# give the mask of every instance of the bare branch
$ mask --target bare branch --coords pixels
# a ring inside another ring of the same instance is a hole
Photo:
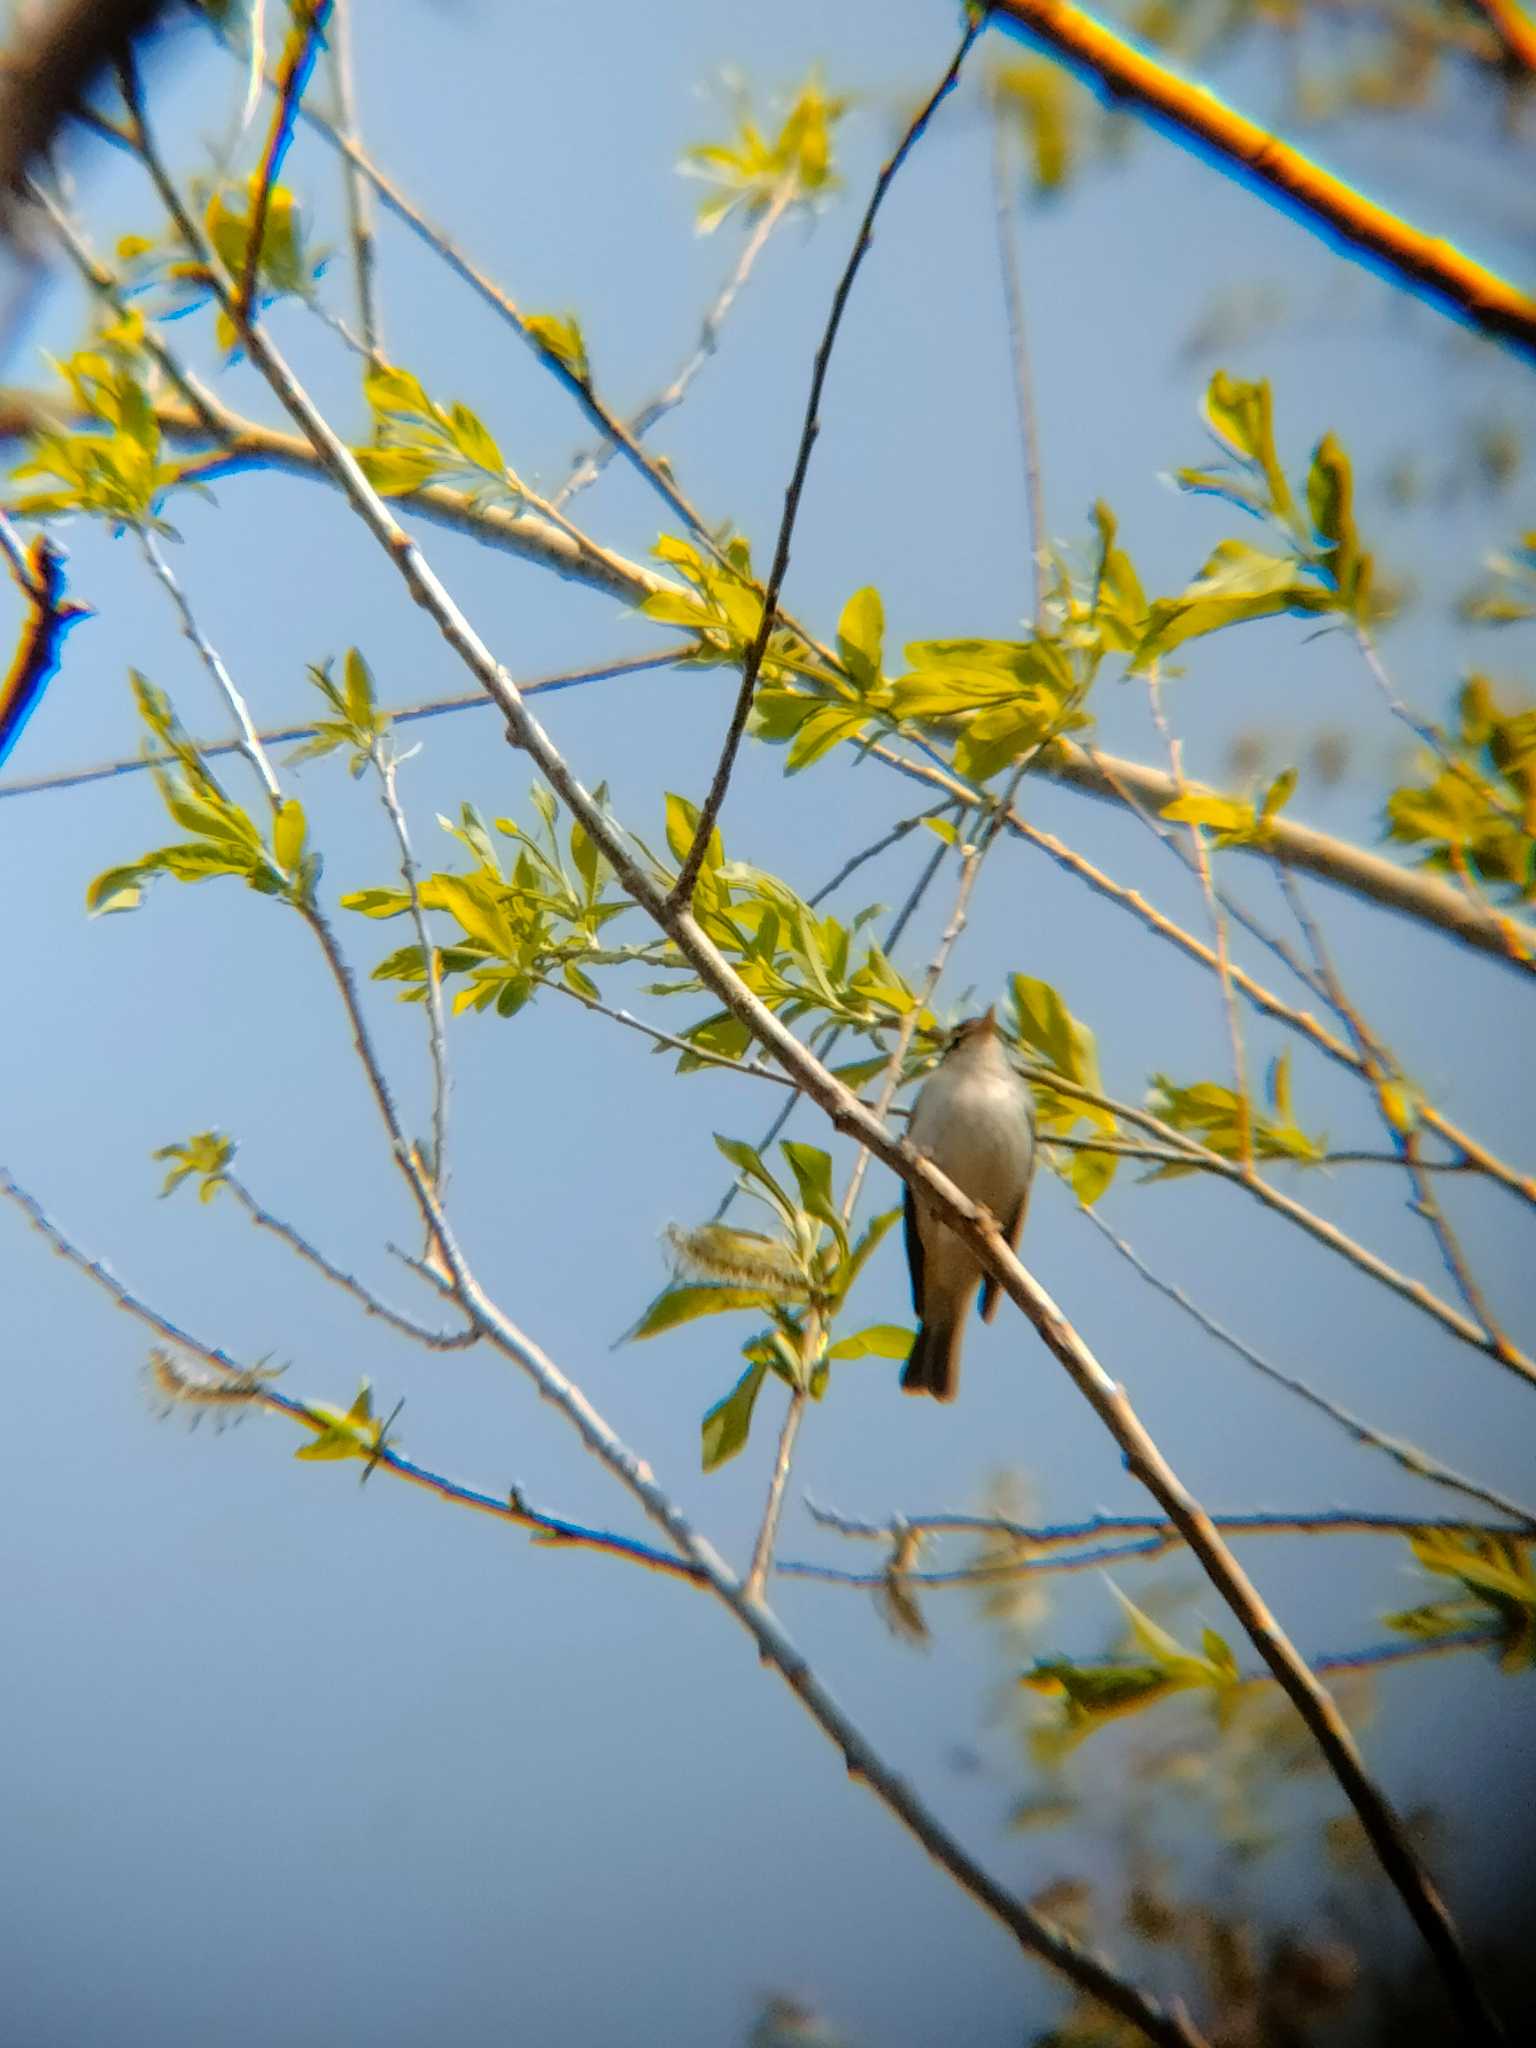
[[[664,651],[554,674],[521,687],[525,697],[676,666],[683,653],[671,648]],[[140,755],[77,770],[0,782],[0,800],[49,791],[66,790],[145,771],[149,763]],[[479,690],[402,707],[383,714],[394,724],[399,725],[463,711],[488,709],[489,701]],[[311,723],[258,731],[256,739],[264,749],[313,738],[318,727]],[[193,740],[192,744],[201,757],[214,758],[243,750],[244,740]]]
[[[361,341],[371,359],[381,359],[381,330],[377,300],[377,250],[367,186],[356,163],[348,156],[342,165]],[[352,0],[334,0],[329,41],[337,133],[355,147],[359,141],[356,115],[352,33]]]
[[[1046,601],[1045,551],[1047,543],[1038,418],[1035,405],[1021,275],[1012,206],[1006,126],[995,82],[992,94],[992,168],[994,217],[1016,408],[1023,454],[1034,625],[1038,631],[1044,618]]]
[[[257,1227],[279,1238],[329,1281],[358,1301],[368,1315],[379,1319],[431,1350],[442,1351],[465,1348],[479,1341],[480,1333],[473,1325],[456,1331],[433,1330],[386,1304],[363,1283],[328,1259],[304,1233],[266,1209],[236,1176],[225,1173],[221,1181]]]
[[[722,327],[761,254],[794,197],[794,181],[786,180],[757,218],[733,269],[703,318],[697,346],[665,389],[641,408],[629,422],[628,431],[638,444],[666,414],[681,404],[693,382],[717,350]],[[611,437],[581,459],[551,501],[557,509],[597,479],[619,448]]]
[[[153,534],[144,526],[136,530],[142,553],[150,570],[166,590],[180,618],[183,635],[190,642],[234,715],[242,737],[230,744],[248,760],[274,806],[281,800],[278,782],[243,695],[236,686],[221,656],[200,628],[181,583],[170,568]]]

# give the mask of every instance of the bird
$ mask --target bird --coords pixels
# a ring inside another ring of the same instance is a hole
[[[1035,1111],[1032,1090],[1009,1060],[992,1007],[982,1015],[962,1022],[951,1035],[941,1060],[916,1097],[908,1129],[910,1143],[995,1220],[1009,1243],[1016,1247],[1025,1218],[1035,1158]],[[972,1247],[937,1217],[924,1196],[905,1190],[905,1236],[914,1307],[920,1326],[899,1383],[905,1392],[951,1401],[957,1392],[963,1325],[984,1274]],[[988,1275],[982,1288],[981,1314],[990,1321],[998,1305],[998,1284]]]

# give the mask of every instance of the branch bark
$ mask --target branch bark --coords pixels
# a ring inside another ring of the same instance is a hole
[[[1325,239],[1348,243],[1415,292],[1466,323],[1506,341],[1528,360],[1536,361],[1536,300],[1462,253],[1447,240],[1427,234],[1376,203],[1222,101],[1213,91],[1183,78],[1066,0],[990,0],[990,17],[1048,48],[1112,100],[1130,103],[1179,140],[1226,164]]]

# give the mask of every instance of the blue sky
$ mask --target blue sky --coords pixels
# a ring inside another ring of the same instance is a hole
[[[255,1419],[219,1438],[156,1419],[141,1384],[144,1339],[7,1213],[0,1220],[8,1415],[0,1455],[0,1566],[9,1641],[0,1683],[0,1960],[17,2048],[541,2037],[568,2048],[733,2042],[769,1988],[809,1997],[869,2048],[1011,2043],[1058,2011],[1059,1995],[862,1793],[719,1609],[605,1559],[562,1555],[349,1468],[295,1464],[283,1424]],[[210,1125],[233,1133],[257,1195],[405,1303],[414,1284],[383,1248],[414,1236],[326,983],[297,923],[235,888],[160,888],[138,916],[87,922],[85,883],[162,832],[152,789],[134,779],[0,803],[0,861],[12,978],[0,1025],[7,1162],[79,1239],[185,1324],[238,1354],[286,1363],[294,1392],[334,1402],[371,1377],[416,1457],[575,1517],[631,1526],[615,1489],[525,1385],[489,1356],[413,1354],[218,1204],[157,1203],[153,1148]],[[679,150],[726,130],[725,66],[768,95],[820,65],[857,98],[839,139],[848,197],[774,239],[693,399],[656,436],[693,498],[769,550],[816,338],[867,186],[907,110],[948,59],[954,11],[931,0],[636,9],[600,4],[360,9],[358,99],[370,148],[527,308],[579,311],[601,389],[628,411],[685,357],[740,231],[695,239]],[[1479,420],[1531,427],[1527,376],[1162,139],[1132,130],[1125,153],[1022,221],[1050,533],[1081,545],[1094,498],[1109,499],[1148,590],[1178,589],[1232,522],[1163,480],[1205,451],[1196,402],[1214,362],[1184,344],[1218,292],[1277,284],[1285,314],[1226,363],[1271,378],[1288,462],[1332,427],[1355,455],[1363,523],[1419,599],[1385,646],[1400,691],[1435,715],[1473,662],[1517,677],[1530,639],[1475,640],[1450,611],[1486,551],[1531,524],[1529,481],[1391,506],[1382,479],[1406,452],[1442,481]],[[639,1041],[550,998],[516,1018],[454,1024],[453,1201],[482,1277],[735,1558],[750,1548],[778,1415],[768,1396],[747,1455],[703,1479],[697,1423],[737,1369],[730,1325],[709,1322],[647,1347],[611,1347],[666,1275],[662,1230],[709,1213],[724,1184],[711,1132],[756,1137],[778,1098],[729,1076],[674,1079]],[[994,39],[894,189],[836,357],[787,594],[822,627],[860,584],[883,590],[891,645],[941,634],[1017,634],[1028,600],[1023,495],[997,281],[981,71],[1016,48]],[[1518,1495],[1530,1472],[1526,1390],[1280,1225],[1207,1184],[1126,1184],[1103,1212],[1149,1258],[1271,1355],[1376,1421]],[[1065,1580],[1027,1646],[936,1597],[926,1655],[893,1641],[863,1596],[787,1579],[776,1594],[790,1627],[867,1730],[987,1862],[1020,1891],[1114,1862],[1106,1828],[1137,1737],[1106,1734],[1083,1755],[1094,1826],[1014,1835],[1006,1816],[1035,1783],[1010,1724],[1008,1675],[1032,1655],[1103,1647],[1114,1603],[1093,1574]],[[869,1516],[979,1506],[1000,1469],[1051,1519],[1141,1504],[1110,1444],[1033,1338],[1008,1317],[968,1335],[964,1395],[952,1412],[898,1400],[888,1366],[849,1366],[805,1431],[782,1554],[861,1562],[809,1525],[801,1494]],[[318,486],[254,475],[177,505],[177,573],[264,725],[311,708],[305,665],[359,644],[394,704],[462,690],[466,678],[353,517]],[[1249,1376],[1132,1276],[1049,1183],[1031,1213],[1026,1254],[1210,1505],[1442,1511],[1438,1497]],[[946,997],[979,1006],[1019,970],[1049,979],[1097,1032],[1108,1086],[1134,1099],[1153,1072],[1225,1078],[1227,1036],[1215,988],[1056,869],[1009,849],[985,874]],[[1519,1158],[1536,1142],[1522,991],[1503,968],[1318,893],[1351,986],[1437,1100]],[[1195,649],[1169,697],[1193,773],[1223,780],[1234,737],[1257,729],[1284,761],[1324,726],[1352,736],[1356,771],[1334,789],[1303,776],[1297,814],[1368,841],[1400,745],[1350,647],[1285,620]],[[1464,1659],[1384,1681],[1367,1749],[1400,1803],[1442,1807],[1450,1894],[1470,1920],[1493,1910],[1533,1756],[1511,1680]],[[130,542],[72,528],[72,583],[96,608],[9,770],[36,775],[134,751],[128,667],[151,674],[200,733],[223,715]],[[521,475],[553,485],[589,433],[506,329],[386,218],[380,227],[385,343],[392,357],[483,414]],[[712,671],[644,677],[546,699],[546,722],[577,771],[650,837],[667,791],[704,789],[726,715],[728,679]],[[1421,123],[1367,122],[1315,138],[1329,159],[1509,269],[1529,257],[1530,202],[1478,193],[1512,161],[1453,85]],[[723,819],[728,849],[811,891],[918,798],[872,763],[783,779],[777,753],[748,752]],[[430,530],[427,551],[496,653],[522,678],[636,651],[659,637],[608,599]],[[1250,1550],[1263,1590],[1309,1652],[1372,1640],[1380,1611],[1423,1597],[1397,1545]],[[422,848],[446,862],[435,813],[528,814],[529,771],[477,712],[426,726],[402,782]],[[1055,788],[1029,789],[1028,812],[1199,930],[1200,897],[1135,823]],[[159,128],[182,169],[232,121],[238,70],[191,34],[167,43],[151,73]],[[323,762],[298,775],[334,892],[390,879],[388,829],[369,790]],[[1315,1199],[1387,1256],[1443,1286],[1425,1231],[1383,1173],[1333,1180]],[[1516,1204],[1459,1186],[1452,1199],[1499,1308],[1518,1329],[1534,1305]],[[347,433],[365,432],[354,361],[297,308],[278,308],[273,330]],[[77,206],[98,248],[155,218],[131,164],[80,158]],[[657,502],[617,463],[577,506],[606,545],[642,558],[658,534]],[[1335,1070],[1297,1056],[1298,1115],[1342,1144],[1379,1142],[1366,1103]],[[1305,1793],[1269,1874],[1276,1911],[1316,1909],[1319,1795]],[[427,1118],[421,1017],[377,992],[370,1011],[414,1129]],[[61,277],[6,370],[18,382],[73,345],[84,308]],[[1156,759],[1140,686],[1107,681],[1095,703],[1105,746]],[[301,137],[289,171],[329,242],[345,237],[334,163]],[[852,883],[842,907],[903,899],[925,854],[909,841]],[[1272,113],[1278,85],[1261,53],[1222,73],[1242,105]],[[894,1240],[868,1276],[871,1320],[907,1314]],[[912,929],[904,963],[919,969],[945,920],[941,891]],[[248,368],[220,378],[230,404],[275,417]],[[352,919],[343,935],[362,970],[396,938]],[[1243,897],[1279,919],[1266,877],[1233,862]],[[186,320],[174,339],[213,370],[206,323]],[[1224,1625],[1213,1596],[1196,1594],[1180,1620]],[[1284,1044],[1252,1024],[1254,1068]],[[351,312],[340,252],[326,292]]]

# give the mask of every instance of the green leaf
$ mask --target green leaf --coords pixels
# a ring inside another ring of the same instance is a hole
[[[285,799],[280,803],[275,816],[273,830],[273,851],[278,865],[287,876],[297,875],[302,860],[306,837],[306,822],[304,810],[297,799]]]
[[[372,675],[367,663],[357,648],[351,647],[344,658],[345,703],[347,712],[354,724],[361,728],[368,727],[372,723],[376,701]]]
[[[1218,370],[1211,378],[1202,407],[1208,425],[1226,447],[1260,472],[1268,489],[1270,510],[1279,518],[1289,518],[1293,501],[1274,447],[1271,387],[1265,379],[1251,384]]]
[[[714,1133],[714,1142],[724,1157],[738,1169],[748,1183],[760,1189],[768,1198],[786,1224],[792,1227],[797,1213],[795,1205],[767,1168],[755,1148],[745,1142]]]
[[[590,368],[583,333],[575,315],[533,314],[524,316],[524,326],[542,348],[555,357],[579,384],[586,385],[590,380]]]
[[[881,679],[884,625],[883,605],[877,588],[867,586],[854,593],[844,608],[838,623],[837,634],[838,653],[856,689],[864,693],[878,686]]]
[[[739,1453],[747,1444],[754,1406],[767,1369],[761,1362],[750,1366],[729,1394],[706,1413],[701,1426],[702,1468],[710,1473]]]
[[[1085,1207],[1092,1207],[1112,1183],[1119,1164],[1119,1156],[1110,1152],[1082,1149],[1074,1151],[1067,1177],[1074,1194]]]
[[[400,890],[378,887],[365,889],[342,895],[340,899],[341,907],[375,919],[385,919],[397,916],[409,910],[411,906],[409,894]]]
[[[859,736],[868,721],[866,711],[841,705],[827,705],[812,711],[810,715],[800,720],[786,758],[785,772],[791,774],[814,764],[844,740]]]
[[[893,1360],[904,1360],[909,1355],[915,1332],[903,1326],[881,1324],[870,1326],[835,1343],[826,1354],[831,1361],[851,1360],[871,1356]]]
[[[685,797],[669,792],[665,800],[665,834],[669,848],[680,865],[685,862],[692,847],[700,816],[698,807]],[[703,872],[719,869],[723,859],[723,843],[718,826],[712,829],[703,862]]]
[[[779,1295],[761,1288],[707,1284],[688,1284],[667,1288],[651,1303],[629,1335],[636,1341],[655,1336],[697,1319],[748,1308],[762,1311],[775,1305]]]
[[[383,1447],[383,1424],[374,1418],[370,1384],[365,1378],[352,1405],[346,1412],[318,1403],[309,1403],[310,1414],[302,1417],[306,1425],[317,1432],[316,1441],[300,1448],[294,1455],[299,1460],[335,1460],[353,1458],[372,1459]]]

